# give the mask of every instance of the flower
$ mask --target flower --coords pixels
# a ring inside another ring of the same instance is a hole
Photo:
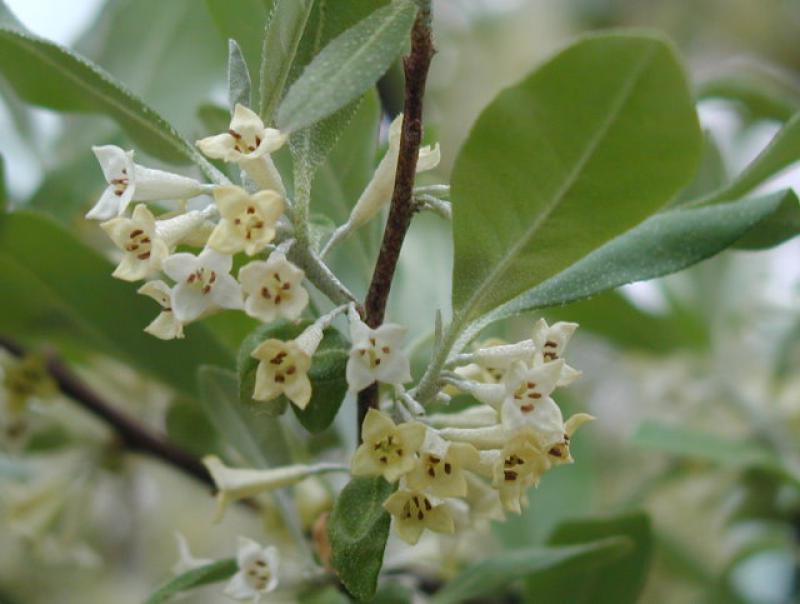
[[[426,438],[420,450],[420,455],[414,468],[406,477],[406,482],[410,488],[427,492],[439,497],[464,497],[467,493],[466,470],[472,469],[479,465],[480,457],[477,450],[472,444],[445,441],[432,430],[428,430]]]
[[[174,534],[177,544],[179,557],[177,562],[173,565],[172,570],[173,574],[179,575],[200,567],[205,566],[214,562],[212,559],[194,558],[190,550],[188,542],[184,535],[176,530]]]
[[[237,600],[250,600],[256,603],[260,601],[262,595],[272,592],[278,585],[279,560],[278,551],[274,546],[262,547],[259,543],[244,537],[238,537],[237,562],[239,570],[232,578],[224,590],[225,595]]]
[[[552,464],[557,465],[574,462],[569,448],[569,444],[573,435],[583,424],[596,419],[592,416],[584,413],[579,413],[570,417],[566,422],[564,426],[564,433],[561,440],[553,444],[548,444],[547,453],[549,459]]]
[[[238,275],[245,297],[244,309],[247,314],[266,323],[282,318],[297,320],[309,302],[309,295],[302,285],[305,273],[287,260],[283,252],[273,251],[266,261],[254,261],[241,268]]]
[[[352,308],[349,314],[352,346],[346,368],[346,378],[351,392],[359,392],[374,382],[398,385],[407,382],[411,379],[409,360],[401,350],[400,346],[406,332],[405,328],[396,324],[386,323],[372,330],[359,317]]]
[[[306,465],[293,465],[264,470],[229,468],[216,456],[210,455],[203,458],[203,463],[209,471],[217,489],[217,500],[218,506],[215,521],[221,520],[229,503],[245,498],[251,497],[266,491],[277,489],[297,483],[311,475],[314,469]]]
[[[352,462],[352,475],[382,475],[388,482],[394,482],[414,468],[415,462],[415,455],[425,440],[426,429],[423,424],[416,422],[407,422],[398,426],[386,415],[372,408],[367,413],[363,422],[362,431],[363,441],[354,454]]]
[[[287,140],[287,136],[272,128],[266,128],[263,122],[255,112],[240,104],[236,104],[228,132],[201,139],[195,143],[204,154],[211,158],[237,163],[260,188],[276,191],[282,195],[286,193],[280,175],[271,159],[270,154],[280,149]]]
[[[394,517],[394,527],[399,537],[411,545],[416,545],[424,529],[442,533],[453,533],[455,528],[453,518],[450,510],[444,503],[440,503],[418,490],[401,489],[392,494],[384,503],[383,507]]]
[[[177,320],[184,323],[195,320],[208,310],[220,307],[233,309],[242,308],[242,294],[240,285],[230,274],[233,260],[231,256],[221,254],[210,248],[206,248],[197,256],[187,253],[176,253],[163,260],[163,271],[177,283],[171,291],[171,307]]]
[[[282,196],[273,191],[261,191],[251,196],[243,189],[236,186],[222,186],[214,189],[214,197],[222,219],[211,234],[207,245],[219,252],[227,254],[233,254],[243,251],[252,256],[264,249],[275,237],[275,224],[285,209]]]
[[[160,280],[148,282],[138,289],[137,293],[148,296],[153,299],[161,305],[163,310],[148,326],[144,328],[144,331],[158,338],[165,340],[176,339],[180,339],[184,337],[183,324],[176,318],[171,306],[172,305],[171,288],[164,282]]]
[[[131,218],[123,217],[116,217],[99,225],[105,230],[116,246],[122,250],[124,254],[122,260],[112,274],[116,278],[128,281],[136,281],[144,278],[151,274],[160,270],[163,260],[169,255],[170,251],[166,243],[156,234],[156,221],[153,215],[144,204],[140,204],[135,207]]]
[[[539,319],[534,327],[532,338],[537,351],[534,357],[534,365],[539,365],[557,360],[562,358],[568,343],[578,327],[578,323],[558,322],[549,327],[545,319]],[[565,363],[562,367],[561,374],[557,386],[567,386],[579,378],[582,372],[570,366]]]
[[[483,345],[470,355],[471,359],[488,373],[491,378],[482,380],[489,383],[502,381],[506,371],[515,363],[522,361],[527,363],[533,359],[535,348],[532,340],[523,340],[514,344],[507,344],[495,337],[483,343]]]
[[[527,505],[526,489],[539,483],[541,476],[551,467],[548,458],[537,445],[534,434],[527,430],[521,430],[507,442],[496,457],[493,467],[493,486],[498,489],[502,505],[505,509],[520,514],[523,506]]]
[[[529,369],[524,363],[515,364],[509,371],[505,379],[506,396],[501,409],[501,421],[505,427],[512,430],[521,427],[529,427],[535,431],[545,446],[560,439],[564,431],[563,417],[560,409],[550,396],[561,374],[564,362],[560,360]]]
[[[197,196],[208,190],[209,186],[189,177],[144,167],[133,162],[134,153],[112,145],[92,147],[108,185],[95,205],[85,216],[90,219],[105,220],[122,215],[131,201],[153,201],[169,199],[184,199]]]
[[[276,339],[268,339],[263,342],[251,353],[252,357],[260,360],[256,371],[256,380],[253,398],[260,401],[269,401],[283,394],[293,402],[298,408],[303,409],[308,405],[313,390],[307,374],[311,365],[311,360],[322,337],[322,330],[312,324],[297,339],[286,342]]]

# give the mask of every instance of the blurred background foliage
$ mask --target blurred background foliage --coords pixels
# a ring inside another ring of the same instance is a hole
[[[570,353],[585,377],[560,402],[570,410],[587,410],[600,419],[575,442],[576,464],[547,474],[525,513],[493,528],[495,543],[481,542],[480,553],[543,543],[570,543],[568,519],[623,514],[611,534],[627,533],[636,541],[636,554],[616,565],[612,577],[632,590],[607,601],[627,602],[643,583],[641,602],[791,602],[800,600],[800,261],[800,242],[793,240],[767,252],[730,251],[671,277],[629,287],[548,312],[548,318],[579,321],[582,327]],[[32,343],[47,342],[79,366],[82,376],[109,399],[201,454],[220,446],[211,427],[194,404],[194,370],[200,362],[232,367],[236,347],[251,325],[224,315],[189,329],[187,342],[165,344],[139,333],[155,310],[110,276],[107,264],[92,251],[109,252],[101,231],[82,218],[105,184],[89,149],[92,144],[125,143],[126,138],[107,117],[61,114],[28,107],[1,78],[0,145],[8,205],[43,212],[72,233],[33,219],[16,221],[13,236],[23,245],[47,246],[53,262],[33,268],[0,245],[0,330]],[[690,68],[710,146],[696,191],[708,191],[738,173],[800,105],[800,3],[790,0],[449,0],[436,3],[437,48],[428,94],[428,138],[442,142],[443,163],[430,182],[445,182],[454,156],[478,112],[503,87],[514,82],[575,35],[604,27],[656,27],[675,40]],[[122,459],[105,429],[61,400],[35,414],[39,425],[24,464],[0,456],[4,521],[0,536],[0,603],[140,602],[174,563],[173,530],[183,531],[203,557],[229,552],[233,535],[258,529],[246,513],[230,513],[224,524],[210,527],[213,500],[189,480],[146,459]],[[259,24],[230,15],[223,0],[116,0],[80,3],[81,8],[53,0],[20,0],[8,3],[34,32],[57,37],[96,62],[149,102],[190,140],[218,130],[224,114],[226,37],[236,36],[248,56],[258,56]],[[404,250],[390,308],[392,320],[408,325],[417,337],[417,364],[425,362],[432,309],[448,305],[451,242],[443,221],[426,215],[416,219]],[[377,97],[365,102],[315,182],[319,229],[341,222],[369,176],[377,154]],[[359,295],[364,293],[379,234],[370,230],[335,252],[334,264]],[[533,317],[509,320],[489,333],[515,341],[528,335]],[[542,601],[597,602],[583,592],[547,599],[547,576],[525,586]],[[19,494],[11,485],[19,475],[41,468],[47,471]],[[398,71],[384,86],[384,103],[397,106]],[[800,172],[789,170],[769,187],[792,186]],[[249,10],[265,10],[262,0],[235,0]],[[466,540],[455,547],[466,561],[474,544]],[[193,602],[218,602],[212,594],[191,596]],[[351,408],[337,424],[353,426]],[[308,443],[323,448],[327,433]]]

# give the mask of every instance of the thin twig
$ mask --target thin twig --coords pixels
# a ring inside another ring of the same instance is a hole
[[[52,352],[46,355],[46,368],[59,387],[60,391],[89,412],[102,420],[110,426],[126,449],[147,454],[159,459],[213,488],[214,484],[209,473],[198,458],[159,435],[154,434],[134,419],[116,409],[104,400],[81,380]],[[0,346],[18,358],[28,355],[28,351],[16,342],[0,336]]]
[[[434,52],[431,24],[431,0],[422,0],[411,34],[411,51],[404,60],[405,86],[404,114],[398,161],[392,200],[380,250],[364,305],[364,321],[374,329],[383,323],[387,301],[402,246],[414,212],[413,193],[418,155],[422,137],[423,100],[428,72]],[[359,393],[359,428],[369,408],[377,407],[378,392],[377,384],[373,384]]]

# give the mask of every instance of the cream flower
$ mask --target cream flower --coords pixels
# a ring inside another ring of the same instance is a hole
[[[384,502],[383,506],[394,518],[394,527],[399,537],[411,545],[416,545],[424,529],[442,533],[454,533],[454,523],[450,509],[444,504],[419,491],[402,489],[395,492]]]
[[[428,430],[425,441],[419,452],[419,458],[414,468],[406,477],[406,482],[410,488],[427,492],[439,497],[464,497],[467,492],[466,471],[471,470],[478,466],[480,459],[477,449],[472,444],[445,441],[432,430]]]
[[[203,463],[209,471],[217,489],[217,501],[218,505],[215,521],[221,520],[228,505],[232,502],[245,498],[252,497],[261,493],[295,484],[308,477],[315,471],[313,467],[305,465],[293,465],[264,470],[229,468],[218,457],[211,455],[203,458]]]
[[[309,301],[308,292],[301,286],[305,273],[287,260],[285,254],[274,250],[266,261],[254,261],[241,268],[238,275],[245,297],[244,309],[248,315],[267,323],[283,318],[293,321],[299,318]]]
[[[566,422],[564,426],[564,433],[561,440],[553,444],[551,443],[547,445],[547,454],[549,459],[552,464],[557,465],[574,462],[569,447],[571,439],[574,434],[582,425],[595,419],[593,416],[583,413],[579,413],[570,417]]]
[[[363,322],[355,311],[351,310],[349,314],[352,346],[346,368],[346,378],[351,392],[359,392],[374,382],[379,382],[396,385],[408,382],[411,378],[409,360],[400,348],[407,329],[397,324],[386,323],[373,330]]]
[[[131,201],[153,201],[171,199],[185,199],[197,196],[209,190],[210,186],[191,178],[159,170],[151,169],[135,164],[133,160],[134,151],[125,151],[115,145],[93,147],[93,151],[99,162],[108,186],[97,203],[85,216],[90,219],[107,220],[123,214]]]
[[[175,531],[174,535],[176,540],[178,551],[178,559],[172,568],[172,574],[179,575],[214,562],[212,559],[196,558],[191,553],[187,539],[182,533]]]
[[[493,469],[493,484],[498,490],[503,507],[509,511],[520,513],[523,506],[527,505],[526,489],[537,484],[541,477],[550,468],[550,463],[546,455],[538,447],[534,436],[530,431],[522,430],[510,439],[496,457]]]
[[[275,237],[275,225],[284,210],[284,202],[281,195],[273,191],[263,191],[250,195],[244,189],[234,186],[221,186],[214,189],[214,197],[222,219],[211,234],[207,245],[219,252],[227,254],[234,254],[242,251],[252,256],[263,250]]]
[[[239,569],[227,585],[224,591],[225,595],[236,600],[247,600],[255,603],[259,602],[262,596],[275,590],[278,584],[279,560],[278,551],[274,546],[264,547],[250,539],[239,536],[237,552],[237,565]]]
[[[578,327],[578,323],[558,322],[549,327],[545,319],[539,319],[533,329],[532,339],[536,347],[536,352],[533,365],[539,365],[557,360],[562,358],[568,343]],[[567,386],[579,378],[582,372],[564,363],[557,386]]]
[[[128,281],[136,281],[160,270],[163,261],[170,253],[168,246],[156,233],[156,221],[152,213],[142,203],[135,207],[131,218],[118,217],[102,223],[101,226],[107,233],[116,246],[122,250],[124,254],[122,260],[112,274],[116,278]]]
[[[172,292],[171,288],[164,282],[160,280],[148,282],[138,289],[137,293],[148,296],[160,304],[163,310],[143,331],[163,340],[180,339],[184,337],[183,324],[177,320],[171,306],[172,302],[171,296]]]
[[[269,155],[281,148],[287,140],[286,136],[275,129],[266,128],[259,116],[254,112],[240,104],[236,104],[228,132],[205,138],[196,142],[201,151],[209,157],[237,163],[261,189],[273,190],[285,196],[286,192],[279,173]]]
[[[310,326],[294,340],[286,342],[276,339],[264,340],[250,355],[259,360],[256,375],[256,380],[253,398],[260,401],[269,401],[283,394],[299,408],[304,409],[310,401],[312,389],[307,373],[310,368],[312,358],[322,338],[322,329],[315,324]]]
[[[501,409],[501,421],[507,429],[513,430],[523,427],[528,427],[535,431],[544,446],[557,441],[562,437],[564,430],[563,416],[560,409],[550,396],[562,372],[563,359],[532,368],[528,368],[522,363],[518,363],[510,369],[505,381],[506,396]]]
[[[240,284],[229,274],[233,261],[231,256],[221,254],[207,247],[197,256],[187,253],[172,254],[163,261],[163,271],[177,283],[171,291],[171,307],[177,320],[184,324],[199,318],[204,312],[218,308],[238,309],[242,307],[242,294]]]
[[[386,415],[372,408],[366,414],[362,428],[363,441],[354,454],[352,462],[352,474],[357,476],[364,475],[382,475],[388,482],[394,482],[414,468],[416,454],[425,439],[426,429],[423,424],[416,422],[409,422],[397,425]]]

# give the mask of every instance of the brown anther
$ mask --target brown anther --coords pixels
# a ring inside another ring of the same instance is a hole
[[[276,374],[274,381],[277,383],[285,383],[285,376],[282,374]]]
[[[424,503],[426,510],[430,511],[432,508],[432,506],[430,502],[426,497],[424,500]]]
[[[144,231],[141,229],[137,229],[133,231],[132,231],[129,236],[132,239],[142,234],[143,234]]]
[[[381,456],[379,459],[380,462],[384,464],[387,464],[388,462],[388,458],[385,456]]]
[[[382,349],[382,352],[386,354],[389,354],[391,351],[390,347],[386,346],[385,345]]]
[[[427,472],[427,473],[431,478],[435,478],[435,471],[433,467],[429,466]]]
[[[533,399],[540,399],[542,398],[542,394],[537,392],[535,392],[528,395]]]
[[[275,304],[280,304],[282,300],[282,298],[280,294],[277,294],[275,298]]]
[[[138,255],[137,258],[141,260],[146,260],[150,258],[151,254],[149,251]]]
[[[399,448],[395,451],[398,456],[401,457],[403,456],[403,449],[401,448]]]
[[[242,138],[241,134],[232,129],[229,129],[228,132],[234,139],[238,140]]]
[[[202,293],[204,294],[208,294],[211,290],[212,289],[211,285],[205,285],[202,289]]]
[[[272,297],[271,296],[267,287],[262,287],[261,290],[261,294],[265,299],[269,299]]]
[[[291,366],[286,370],[286,374],[289,375],[293,375],[295,374],[297,370],[295,366]]]
[[[553,447],[549,452],[550,455],[560,458],[562,457],[562,453],[560,449],[557,447]]]
[[[288,283],[283,284],[282,288],[280,289],[284,290],[288,290],[291,288],[291,284],[287,282]]]
[[[123,191],[117,190],[115,190],[114,193],[116,196],[121,197],[123,195]]]
[[[422,521],[424,518],[424,514],[422,510],[420,509],[418,512],[417,516],[418,520]]]
[[[444,465],[444,469],[445,473],[449,475],[452,471],[452,467],[450,463],[445,463]]]
[[[255,214],[256,210],[257,209],[253,206],[248,206],[246,210],[246,213],[249,215]]]
[[[529,413],[533,411],[534,409],[534,405],[532,404],[525,404],[520,406],[520,410],[525,413]]]
[[[151,243],[151,239],[148,237],[146,237],[141,240],[142,245],[143,244],[147,244]]]
[[[507,481],[514,481],[516,480],[518,476],[517,472],[508,470],[507,470],[505,471],[504,472],[504,479]]]
[[[241,219],[237,218],[234,220],[234,224],[236,225],[240,225],[241,223]]]
[[[548,340],[544,345],[544,347],[555,348],[559,347],[558,346],[557,343],[551,340]]]
[[[262,141],[262,139],[258,136],[256,134],[255,138],[256,146],[260,146]]]
[[[191,284],[192,283],[197,279],[197,275],[196,273],[192,273],[187,279],[187,283]]]

